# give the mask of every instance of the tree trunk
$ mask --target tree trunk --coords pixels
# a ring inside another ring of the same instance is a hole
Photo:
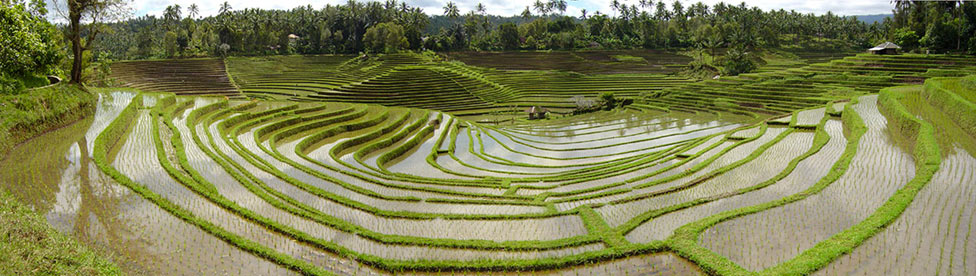
[[[73,60],[69,83],[74,84],[80,84],[82,79],[83,46],[81,40],[81,28],[80,24],[81,14],[78,1],[70,0],[68,1],[69,11],[69,38],[72,44],[72,48]]]

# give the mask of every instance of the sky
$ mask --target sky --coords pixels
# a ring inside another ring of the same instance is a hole
[[[825,14],[829,10],[838,15],[859,15],[891,13],[892,5],[888,0],[857,0],[849,1],[827,0],[749,0],[745,3],[751,7],[758,7],[764,10],[778,9],[793,10],[803,13]],[[220,3],[224,0],[213,1],[195,0],[134,0],[132,5],[134,16],[153,15],[159,16],[167,5],[178,4],[184,8],[184,16],[186,16],[186,7],[194,3],[198,5],[201,17],[217,14]],[[313,8],[319,9],[328,4],[337,5],[346,3],[346,0],[326,0],[322,1],[296,0],[226,0],[234,10],[246,8],[279,9],[287,9],[311,4]],[[507,16],[520,14],[525,7],[531,5],[534,1],[523,0],[519,1],[503,0],[453,0],[458,6],[462,14],[473,9],[480,2],[486,6],[487,12],[491,14]],[[591,15],[596,11],[612,15],[613,11],[609,8],[611,0],[569,0],[566,14],[576,16],[584,9]],[[421,8],[428,14],[435,15],[443,13],[443,8],[449,0],[406,0],[408,5]],[[711,6],[722,0],[679,0],[686,8],[692,4],[699,1]],[[624,0],[619,2],[631,5],[636,4],[638,0]],[[741,0],[732,1],[726,0],[728,4],[739,4]],[[669,8],[674,0],[665,0]]]

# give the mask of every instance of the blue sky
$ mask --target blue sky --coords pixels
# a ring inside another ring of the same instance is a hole
[[[776,9],[795,10],[799,12],[821,14],[831,11],[839,15],[854,15],[890,13],[893,5],[887,0],[824,1],[820,0],[752,0],[744,2],[749,6],[754,6],[765,10]],[[160,15],[167,5],[178,4],[185,8],[194,3],[198,4],[202,16],[216,14],[221,1],[183,0],[135,0],[132,5],[134,16],[150,15]],[[276,9],[288,9],[299,6],[311,4],[316,9],[320,8],[327,4],[337,5],[346,3],[346,0],[311,1],[307,0],[227,0],[234,9],[251,8]],[[480,2],[486,6],[488,13],[499,15],[513,15],[518,14],[527,6],[535,1],[478,0],[454,0],[463,13],[473,9]],[[611,0],[569,0],[566,14],[578,16],[581,10],[586,9],[590,15],[596,10],[607,14],[613,14],[609,7]],[[439,14],[443,12],[442,8],[449,0],[405,0],[409,5],[423,8],[427,14]],[[712,6],[721,0],[700,0],[707,5]],[[699,0],[681,0],[682,4],[686,7]],[[638,0],[625,0],[620,3],[636,4]],[[737,4],[742,1],[725,1],[726,3]],[[673,0],[665,1],[670,7]]]

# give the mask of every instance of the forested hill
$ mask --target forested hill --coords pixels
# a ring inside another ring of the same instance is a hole
[[[403,50],[462,51],[612,49],[654,49],[706,51],[713,56],[725,56],[731,53],[755,53],[770,49],[795,49],[831,52],[861,50],[888,41],[901,45],[904,51],[943,53],[976,52],[976,2],[933,3],[929,2],[898,2],[889,20],[886,15],[840,16],[829,12],[819,15],[780,10],[765,11],[756,7],[718,3],[714,5],[655,2],[651,5],[631,5],[615,2],[612,15],[598,13],[566,14],[565,1],[551,0],[528,7],[518,15],[506,16],[491,15],[484,7],[462,13],[454,3],[445,5],[443,15],[430,16],[425,10],[393,0],[382,3],[350,1],[344,5],[302,6],[288,10],[234,9],[225,2],[218,15],[198,17],[198,7],[168,6],[162,16],[144,16],[106,25],[96,40],[93,57],[97,61],[106,58],[116,60],[199,57],[236,55],[331,54],[352,54],[364,52],[394,52]]]
[[[567,14],[565,1],[552,0],[513,16],[497,16],[482,8],[462,13],[453,3],[445,7],[443,15],[430,16],[425,11],[402,2],[351,2],[341,5],[328,5],[318,9],[311,6],[302,6],[287,10],[235,9],[226,4],[218,15],[198,17],[198,7],[169,6],[161,16],[145,16],[107,25],[113,30],[100,33],[95,50],[112,59],[172,58],[204,56],[384,52],[403,50],[461,51],[466,50],[533,50],[598,48],[605,49],[729,49],[751,51],[802,44],[839,46],[847,49],[857,49],[890,40],[894,26],[864,23],[853,18],[830,13],[818,15],[781,10],[767,11],[743,4],[735,5],[720,3],[713,5],[657,2],[653,5],[615,4],[612,14],[591,13]]]

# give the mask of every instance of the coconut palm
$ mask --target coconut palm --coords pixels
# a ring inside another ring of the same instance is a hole
[[[544,17],[548,14],[548,8],[546,3],[544,3],[540,0],[536,0],[533,5],[534,9],[540,14]]]
[[[486,8],[483,4],[479,2],[476,7],[476,10],[479,14],[484,15],[486,14]]]
[[[219,8],[219,13],[222,14],[226,13],[231,11],[232,8],[230,4],[226,1],[222,3]]]
[[[453,19],[457,19],[460,15],[460,12],[457,6],[454,2],[448,2],[444,8],[444,15],[448,17]]]
[[[616,17],[616,13],[620,8],[621,3],[617,0],[613,0],[611,3],[611,10],[614,11],[614,17]]]
[[[188,9],[188,14],[190,18],[195,18],[198,14],[199,16],[199,10],[198,6],[194,3],[195,4],[191,4]]]
[[[554,9],[558,11],[560,15],[564,13],[567,8],[567,1],[563,0],[550,0],[549,5],[550,11]]]

